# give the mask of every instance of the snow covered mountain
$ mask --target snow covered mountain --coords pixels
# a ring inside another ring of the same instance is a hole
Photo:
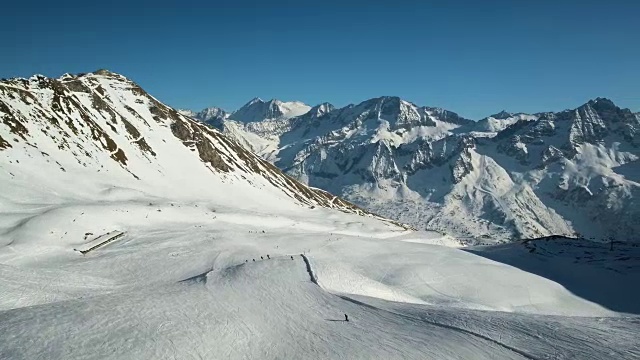
[[[229,114],[222,109],[215,107],[206,108],[199,112],[191,115],[188,115],[198,119],[204,122],[211,123],[219,122],[227,118],[228,118]]]
[[[494,246],[461,247],[457,239],[432,231],[416,232],[367,213],[326,192],[302,185],[216,130],[191,118],[192,114],[167,107],[125,77],[104,70],[52,79],[41,76],[0,81],[0,359],[373,359],[541,359],[545,358],[636,359],[640,353],[638,338],[640,248],[627,243],[595,244],[580,240],[547,239]],[[419,189],[412,176],[430,168],[457,185],[480,196],[506,176],[495,163],[509,159],[520,166],[534,166],[535,158],[509,155],[514,135],[530,150],[526,127],[510,127],[484,145],[461,130],[476,125],[443,110],[424,108],[393,98],[381,98],[339,110],[323,104],[279,128],[266,121],[260,129],[297,148],[292,152],[277,147],[276,156],[295,156],[291,172],[306,171],[310,179],[322,178],[298,153],[338,182],[379,180],[379,194],[403,181]],[[333,168],[322,156],[340,157],[333,147],[348,146],[362,159],[350,159]],[[480,153],[481,146],[500,154],[494,162]],[[582,152],[581,140],[590,133],[581,129],[580,137],[569,137]],[[625,112],[616,127],[627,134]],[[594,111],[609,112],[602,104],[593,104]],[[324,135],[308,141],[300,134]],[[486,160],[484,175],[475,171]],[[260,136],[238,126],[248,136]],[[375,164],[370,170],[359,161]],[[516,207],[505,200],[500,205]]]
[[[185,110],[184,114],[215,128],[234,139],[244,147],[262,155],[269,160],[268,154],[277,151],[280,135],[290,130],[293,125],[293,119],[300,116],[314,116],[318,116],[334,108],[329,104],[322,104],[312,108],[301,102],[285,102],[275,99],[266,102],[258,98],[254,98],[238,110],[230,114],[216,107],[206,108],[199,112]]]
[[[533,121],[538,119],[539,115],[532,115],[521,113],[513,114],[515,113],[509,113],[505,111],[501,111],[501,112],[480,120],[477,123],[477,127],[478,131],[484,131],[488,132],[495,133],[499,132],[516,123],[520,121]]]
[[[633,170],[638,167],[640,152],[640,140],[637,135],[640,130],[640,121],[627,109],[620,109],[610,100],[598,98],[575,109],[556,113],[541,114],[537,121],[517,123],[497,135],[492,141],[482,142],[479,147],[480,152],[493,158],[499,166],[510,170],[513,178],[518,177],[520,184],[530,187],[539,199],[564,219],[573,230],[584,236],[600,239],[612,238],[623,240],[640,241],[636,234],[640,229],[636,219],[640,214],[639,198],[640,192],[640,180]]]
[[[635,240],[640,226],[634,219],[640,209],[638,203],[638,115],[617,107],[607,99],[596,99],[576,109],[555,113],[526,114],[501,112],[474,123],[444,109],[421,107],[396,97],[380,97],[338,109],[331,106],[317,107],[305,114],[274,125],[272,120],[265,119],[240,125],[225,123],[221,129],[258,154],[305,183],[340,195],[368,209],[419,227],[447,232],[474,242],[501,239],[532,238],[556,234],[571,236],[582,235],[602,240],[612,237]]]
[[[28,79],[13,79],[0,81],[0,160],[3,188],[18,199],[23,193],[36,190],[74,198],[86,196],[95,192],[111,196],[120,191],[161,195],[167,193],[178,193],[190,198],[205,198],[223,193],[234,201],[250,201],[256,206],[271,204],[277,199],[286,206],[327,207],[349,212],[364,213],[360,209],[321,190],[307,187],[285,175],[271,164],[261,159],[218,132],[161,103],[127,78],[104,69],[93,73],[77,75],[64,75],[59,80],[36,75]],[[221,114],[220,109],[209,109],[199,114],[210,118]],[[67,183],[79,177],[86,179],[81,185],[69,187]]]
[[[229,117],[230,119],[246,123],[253,122],[262,121],[266,119],[271,120],[279,120],[291,118],[297,116],[302,115],[309,111],[312,108],[301,102],[284,102],[274,99],[266,102],[259,98],[255,98],[239,109],[233,112]]]

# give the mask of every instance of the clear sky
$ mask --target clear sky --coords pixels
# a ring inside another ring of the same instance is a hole
[[[256,96],[266,99],[300,100],[312,105],[326,101],[341,106],[381,95],[396,95],[421,105],[440,106],[475,120],[502,110],[532,112],[572,108],[598,96],[610,98],[620,106],[640,112],[640,0],[561,0],[429,1],[425,0],[313,1],[214,1],[115,1],[68,0],[48,1],[16,0],[4,2],[0,14],[0,77],[26,77],[36,73],[57,77],[66,72],[77,73],[104,68],[121,73],[138,83],[150,93],[171,106],[198,110],[208,106],[218,106],[232,111]]]

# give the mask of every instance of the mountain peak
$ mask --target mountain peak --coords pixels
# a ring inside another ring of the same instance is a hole
[[[304,116],[310,119],[315,119],[324,116],[324,115],[333,111],[336,109],[333,105],[327,102],[326,102],[319,104],[311,108]]]
[[[503,110],[499,112],[489,116],[495,119],[507,119],[513,116],[515,114],[505,111],[507,110]]]
[[[590,100],[586,105],[593,106],[591,107],[606,108],[617,108],[617,107],[613,101],[607,98],[598,97],[598,98]]]
[[[175,109],[177,110],[179,114],[190,117],[195,117],[197,113],[189,109]]]
[[[231,114],[230,119],[246,123],[253,122],[258,122],[269,119],[286,119],[302,115],[308,112],[311,108],[311,107],[301,102],[296,101],[290,102],[285,102],[275,99],[266,102],[259,98],[255,98]]]
[[[68,80],[75,79],[88,76],[96,76],[108,78],[112,80],[123,81],[121,82],[132,84],[139,88],[140,86],[125,76],[121,74],[111,71],[107,69],[100,69],[93,72],[87,73],[79,73],[75,75],[66,74],[62,76],[59,80]]]
[[[81,73],[82,74],[77,74],[77,77],[93,74],[94,75],[115,78],[127,79],[124,75],[114,72],[111,71],[103,68],[104,69],[99,69],[91,73],[87,74]]]
[[[398,111],[403,101],[400,97],[396,96],[378,96],[380,97],[371,98],[361,102],[357,106],[368,108],[375,108],[379,107],[392,108],[398,108]]]
[[[196,118],[206,122],[215,119],[222,119],[226,118],[227,114],[228,113],[224,110],[218,107],[209,107],[204,109],[196,114]]]
[[[330,103],[326,102],[324,102],[313,107],[309,112],[326,113],[335,110],[335,106]]]
[[[321,206],[361,214],[366,212],[321,190],[309,188],[293,180],[274,167],[219,132],[187,116],[193,112],[168,107],[120,75],[105,71],[80,75],[65,81],[39,76],[32,77],[38,81],[17,80],[0,90],[0,114],[4,121],[0,126],[0,167],[13,169],[0,175],[2,189],[15,185],[17,189],[24,189],[40,181],[46,185],[37,187],[50,193],[59,193],[65,196],[83,196],[89,193],[112,200],[111,190],[121,195],[139,199],[140,194],[146,194],[155,199],[167,194],[178,200],[207,198],[216,204],[221,201],[238,204],[237,198],[244,196],[251,201],[284,201],[284,204],[311,207]],[[225,174],[232,171],[242,173],[242,177],[227,178]],[[208,108],[211,115],[224,113],[220,108]],[[54,93],[51,97],[37,96],[44,91]]]
[[[394,96],[386,95],[378,98],[379,100],[390,101],[402,101],[402,99],[398,96]]]
[[[258,103],[264,103],[264,101],[259,97],[254,97],[254,98],[244,105],[243,107],[249,106]]]
[[[605,103],[614,104],[613,101],[607,98],[602,97],[598,97],[595,99],[591,100],[591,102],[598,103]]]
[[[591,99],[585,103],[573,110],[581,110],[589,108],[596,109],[611,109],[618,108],[614,103],[613,101],[607,98],[599,97],[598,97],[594,99]]]

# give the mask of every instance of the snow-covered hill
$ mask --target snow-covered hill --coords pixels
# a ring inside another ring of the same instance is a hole
[[[396,97],[381,97],[338,109],[328,105],[276,124],[267,119],[239,125],[227,121],[221,125],[228,134],[303,182],[340,195],[368,209],[419,227],[448,232],[472,242],[537,237],[558,234],[571,236],[582,235],[604,241],[612,236],[621,240],[639,241],[640,223],[634,220],[640,210],[637,203],[639,184],[635,169],[640,152],[637,134],[640,124],[638,115],[617,107],[608,99],[596,99],[576,109],[558,113],[518,114],[502,112],[474,123],[446,110],[418,106]]]
[[[325,207],[365,214],[362,210],[321,190],[307,187],[285,175],[271,164],[261,159],[218,132],[161,103],[125,77],[105,70],[79,75],[65,75],[58,80],[35,75],[29,79],[13,79],[0,82],[0,160],[3,189],[8,200],[23,201],[25,195],[34,192],[49,194],[55,199],[94,197],[98,194],[106,198],[117,197],[120,192],[145,194],[149,196],[164,196],[168,194],[195,199],[215,198],[235,202],[248,202],[257,208],[275,202],[287,206]]]
[[[0,359],[241,359],[250,358],[273,359],[396,359],[419,358],[450,359],[635,359],[640,355],[637,289],[640,266],[639,248],[617,245],[613,252],[606,247],[596,248],[570,244],[510,244],[502,247],[458,248],[433,244],[452,243],[435,233],[408,233],[372,218],[322,209],[287,209],[273,204],[257,209],[249,202],[226,205],[213,196],[195,202],[168,192],[163,198],[118,191],[107,201],[100,196],[53,205],[45,193],[26,193],[21,204],[3,208],[0,241]],[[119,229],[125,236],[83,255],[73,250],[91,244],[92,239]]]

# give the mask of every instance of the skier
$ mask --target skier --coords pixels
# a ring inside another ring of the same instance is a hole
[[[294,256],[291,256],[291,260],[294,260],[293,257]]]
[[[349,315],[345,314],[345,321],[348,322],[349,322],[348,316]]]
[[[264,260],[264,257],[263,256],[259,257],[263,260]]]
[[[245,263],[249,262],[247,261],[249,260],[245,260]]]
[[[268,255],[267,253],[267,258],[270,259],[269,253]]]
[[[253,262],[255,262],[255,259],[253,259]]]

